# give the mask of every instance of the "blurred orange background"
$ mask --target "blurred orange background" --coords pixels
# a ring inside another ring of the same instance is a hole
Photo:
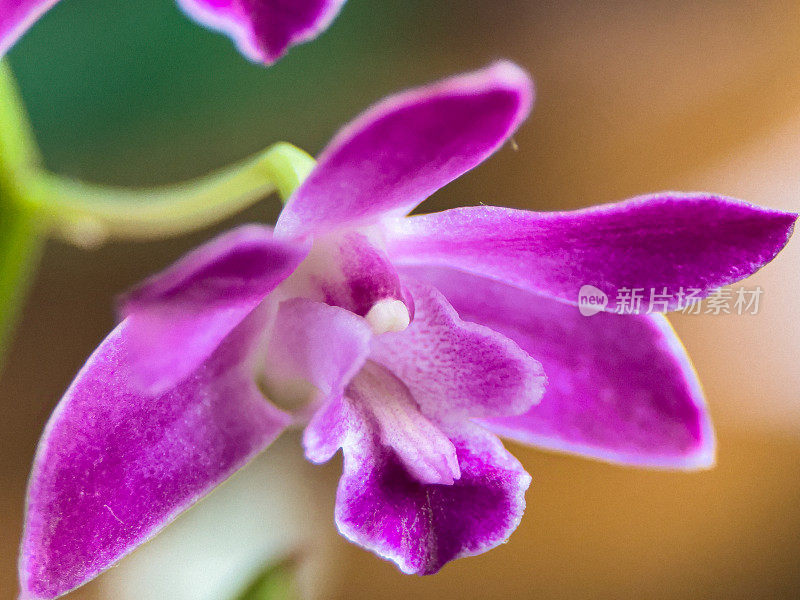
[[[709,190],[779,209],[800,211],[800,3],[774,0],[550,2],[465,0],[440,2],[351,0],[331,29],[314,43],[298,48],[271,70],[245,64],[225,39],[186,22],[169,0],[135,1],[64,0],[10,54],[48,164],[55,171],[109,183],[148,185],[197,175],[285,139],[316,154],[341,124],[387,93],[507,57],[527,68],[537,80],[538,106],[511,146],[422,205],[424,211],[482,202],[540,210],[575,208],[659,190]],[[301,570],[303,591],[308,598],[575,599],[615,598],[800,598],[800,333],[800,240],[794,239],[779,258],[745,284],[764,288],[759,315],[672,317],[706,389],[719,440],[718,464],[714,470],[688,474],[631,470],[509,445],[533,476],[525,518],[509,543],[483,556],[456,561],[434,577],[413,578],[337,537],[332,514],[339,459],[322,468],[304,464],[297,436],[289,433],[262,457],[123,563],[70,597],[76,599],[224,599],[259,563],[300,545],[307,560]],[[26,476],[38,436],[56,402],[86,357],[114,323],[113,297],[214,233],[205,231],[183,238],[149,244],[114,244],[89,252],[55,241],[49,243],[0,382],[0,598],[16,598],[16,554],[21,526]],[[280,204],[273,196],[214,230],[247,221],[274,221]]]

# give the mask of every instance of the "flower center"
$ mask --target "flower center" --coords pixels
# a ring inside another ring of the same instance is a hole
[[[370,309],[365,316],[366,320],[374,334],[378,335],[389,332],[399,332],[404,330],[410,325],[410,315],[407,307],[404,302],[398,299],[386,298],[375,303]]]

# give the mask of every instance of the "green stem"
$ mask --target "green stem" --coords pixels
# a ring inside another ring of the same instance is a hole
[[[2,368],[2,358],[10,340],[10,336],[19,315],[21,307],[33,277],[43,245],[44,237],[35,214],[18,208],[4,195],[0,195],[0,368]]]
[[[277,143],[258,155],[207,177],[162,188],[131,190],[91,184],[62,178],[48,173],[37,173],[20,183],[24,203],[68,240],[82,246],[93,247],[110,238],[136,240],[156,239],[184,233],[208,226],[232,215],[276,190],[286,199],[305,177],[315,163],[309,155],[288,143]]]
[[[0,61],[0,184],[14,183],[8,181],[10,175],[34,169],[39,163],[39,153],[30,124],[9,65],[6,61]]]
[[[278,143],[256,156],[206,177],[162,188],[134,190],[84,183],[47,173],[41,168],[37,146],[10,68],[6,62],[0,61],[0,358],[6,345],[37,263],[46,233],[56,232],[75,244],[86,247],[94,247],[109,239],[148,240],[182,234],[219,222],[277,190],[285,202],[315,165],[312,157],[288,143]]]
[[[39,161],[38,150],[16,86],[8,64],[0,60],[0,366],[14,326],[37,265],[44,241],[43,231],[39,225],[37,215],[22,204],[18,183],[21,176],[35,169]]]

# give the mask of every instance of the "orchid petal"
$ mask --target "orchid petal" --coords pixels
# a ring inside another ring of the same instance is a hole
[[[510,62],[499,62],[485,69],[393,96],[374,106],[339,132],[319,158],[317,166],[289,200],[276,225],[276,234],[292,236],[316,235],[334,228],[373,221],[386,214],[405,214],[441,187],[478,165],[502,145],[531,111],[533,95],[532,83],[526,73]]]
[[[461,320],[442,294],[429,286],[409,281],[407,285],[414,298],[416,310],[414,320],[405,331],[376,336],[371,357],[391,370],[406,384],[425,415],[442,422],[468,418],[520,414],[525,412],[542,397],[545,381],[541,365],[511,340],[485,326]]]
[[[548,385],[541,402],[523,415],[488,419],[484,423],[496,433],[535,446],[577,454],[612,462],[638,466],[688,469],[708,467],[714,462],[715,442],[710,420],[699,383],[684,349],[663,315],[619,315],[602,312],[588,317],[581,315],[577,308],[503,283],[446,268],[419,267],[408,270],[409,275],[435,285],[449,300],[462,318],[488,326],[514,340],[527,352],[541,361],[548,378]]]
[[[158,397],[144,396],[130,384],[129,320],[120,324],[92,355],[56,409],[47,426],[37,452],[29,485],[27,514],[20,564],[21,585],[25,599],[54,598],[86,582],[154,535],[177,516],[268,446],[291,419],[265,401],[254,384],[252,350],[265,322],[260,314],[254,314],[230,335],[209,360],[179,386]]]
[[[666,193],[609,205],[569,212],[541,213],[495,207],[469,207],[393,221],[387,225],[388,253],[396,263],[449,266],[504,281],[566,302],[577,303],[582,286],[594,286],[608,297],[607,311],[626,310],[617,302],[618,294],[638,289],[648,303],[651,294],[662,294],[664,301],[649,305],[658,311],[680,308],[682,293],[692,292],[699,299],[715,289],[747,277],[773,259],[789,240],[797,215],[758,207],[736,200],[711,195]]]
[[[407,387],[387,368],[368,360],[347,385],[346,394],[334,394],[316,411],[304,431],[303,441],[307,458],[316,463],[326,462],[347,442],[348,436],[369,437],[376,444],[391,449],[408,472],[419,482],[450,485],[461,476],[453,444],[437,425],[425,417]]]
[[[316,395],[320,402],[342,395],[345,387],[364,364],[369,354],[372,332],[364,319],[344,309],[301,298],[295,298],[281,303],[275,319],[267,349],[267,359],[265,370],[267,388],[278,396],[286,397],[298,392],[307,395],[307,386],[313,386],[312,395]],[[301,402],[308,398],[298,398]]]
[[[47,11],[59,1],[57,0],[0,0],[0,58],[4,55],[25,32]]]
[[[336,516],[337,527],[346,538],[397,564],[404,573],[434,574],[450,560],[482,553],[506,541],[518,525],[525,507],[525,493],[530,483],[530,477],[515,458],[508,453],[497,438],[472,426],[469,430],[451,438],[456,451],[461,477],[451,485],[422,484],[404,468],[396,453],[365,438],[354,438],[344,445],[344,470],[337,493]]]
[[[341,9],[346,0],[177,0],[179,4],[188,15],[204,25],[225,33],[234,40],[242,53],[251,60],[270,64],[278,60],[292,46],[312,40],[328,27]],[[0,57],[4,54],[28,28],[59,0],[0,0]]]
[[[362,427],[361,420],[359,413],[353,410],[351,404],[343,395],[332,397],[315,412],[303,432],[303,445],[307,460],[320,465],[330,460],[343,445],[350,431],[355,431]]]
[[[251,60],[271,64],[285,54],[289,47],[312,40],[329,26],[344,4],[345,0],[178,0],[179,4],[187,14],[201,24],[229,35],[236,43],[241,53]]]
[[[383,366],[369,361],[348,386],[346,396],[353,406],[362,413],[364,422],[369,423],[381,445],[392,450],[399,461],[412,477],[421,483],[451,485],[460,475],[455,449],[452,443],[438,427],[423,415],[407,387],[396,376]]]
[[[127,328],[129,359],[133,375],[143,388],[153,394],[164,392],[194,371],[215,349],[226,336],[280,283],[301,263],[307,251],[303,246],[273,239],[269,228],[252,225],[238,228],[191,252],[163,272],[150,278],[121,300],[121,313],[130,320]]]

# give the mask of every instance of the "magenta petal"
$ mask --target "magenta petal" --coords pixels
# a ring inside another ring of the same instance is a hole
[[[437,190],[485,160],[511,135],[530,112],[533,95],[532,83],[526,73],[511,62],[499,62],[485,69],[391,97],[376,105],[340,131],[320,157],[316,168],[294,194],[281,214],[275,232],[281,235],[298,236],[314,234],[333,228],[376,220],[385,213],[405,214]]]
[[[451,560],[484,552],[506,541],[518,525],[525,507],[524,495],[530,483],[530,477],[494,436],[473,427],[470,433],[450,437],[456,450],[461,476],[451,485],[425,484],[412,477],[391,449],[375,445],[364,438],[344,445],[344,470],[337,493],[336,522],[341,533],[350,540],[397,564],[404,573],[433,574]]]
[[[450,266],[510,283],[568,302],[577,303],[581,286],[592,285],[608,295],[608,312],[617,309],[617,297],[627,289],[639,288],[648,303],[650,293],[667,295],[669,303],[653,305],[656,310],[675,309],[681,304],[681,291],[696,290],[696,297],[749,276],[774,258],[787,242],[798,215],[757,207],[740,201],[708,195],[667,193],[571,212],[541,213],[495,207],[470,207],[391,221],[389,234],[389,255],[399,263]]]
[[[147,539],[269,445],[289,421],[289,417],[266,402],[254,384],[249,357],[254,338],[264,323],[251,317],[224,342],[212,357],[178,387],[159,397],[144,396],[129,385],[129,321],[119,324],[87,362],[51,417],[39,446],[29,485],[27,514],[20,561],[20,576],[24,599],[54,598],[88,581]]]
[[[349,434],[368,437],[376,443],[392,450],[400,462],[417,481],[450,485],[460,474],[454,446],[438,426],[421,413],[420,408],[403,382],[386,368],[369,360],[351,380],[346,390],[346,399],[341,393],[330,395],[327,403],[317,410],[305,429],[303,440],[307,458],[316,463],[327,462],[347,440]]]
[[[332,458],[343,444],[349,431],[358,429],[360,422],[357,412],[353,411],[351,406],[347,399],[340,395],[332,398],[315,412],[303,432],[303,442],[306,458],[314,463],[321,464],[326,462]]]
[[[171,267],[149,279],[121,300],[121,313],[129,319],[127,331],[131,370],[140,385],[153,394],[164,392],[196,369],[215,349],[224,338],[280,283],[294,271],[308,252],[303,246],[273,239],[270,228],[252,225],[238,228],[221,236],[188,254]]]
[[[410,475],[419,482],[451,485],[460,475],[455,448],[446,435],[432,422],[421,413],[420,408],[404,383],[386,368],[370,360],[349,384],[346,393],[348,401],[362,413],[365,427],[370,427],[382,446],[390,449]]]
[[[0,0],[0,59],[25,32],[48,10],[56,4],[58,0]]]
[[[413,296],[415,305],[415,319],[405,331],[376,336],[371,358],[387,367],[406,384],[425,415],[442,422],[474,417],[521,414],[542,398],[545,380],[541,365],[510,339],[482,325],[463,321],[438,290],[408,280],[407,285]]]
[[[684,349],[664,317],[660,315],[619,315],[602,312],[589,317],[582,316],[576,307],[484,278],[445,268],[413,268],[409,273],[434,285],[445,294],[462,318],[480,323],[506,335],[541,362],[548,377],[548,386],[540,403],[521,416],[495,418],[484,422],[494,432],[532,445],[630,465],[685,469],[708,467],[714,462],[715,440],[701,389]]]
[[[192,17],[200,23],[229,35],[236,43],[240,51],[251,60],[270,64],[276,61],[292,46],[312,40],[328,27],[344,4],[345,0],[178,0],[179,5]]]

